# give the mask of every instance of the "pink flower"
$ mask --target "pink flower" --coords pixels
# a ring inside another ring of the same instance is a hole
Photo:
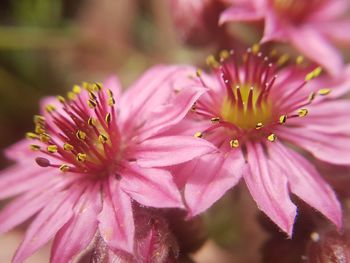
[[[51,262],[68,262],[89,245],[96,235],[100,235],[112,251],[122,251],[132,254],[134,247],[134,225],[131,204],[133,200],[145,206],[183,208],[181,197],[170,173],[161,167],[182,163],[216,149],[206,141],[184,136],[164,136],[158,135],[179,122],[185,116],[192,105],[205,90],[201,87],[192,85],[180,92],[174,92],[173,86],[177,78],[188,74],[188,68],[179,66],[157,66],[148,71],[122,95],[119,82],[114,76],[103,84],[84,84],[82,88],[74,85],[73,91],[68,93],[68,99],[62,97],[45,99],[41,115],[34,116],[35,132],[26,134],[30,140],[21,141],[6,151],[7,156],[17,164],[2,172],[0,183],[0,200],[21,194],[0,212],[0,233],[8,231],[31,217],[36,215],[14,257],[12,262],[22,262],[51,239],[54,238],[51,257]]]
[[[182,40],[187,43],[195,46],[199,46],[209,44],[213,39],[220,38],[220,34],[222,34],[223,29],[218,26],[219,14],[226,8],[222,0],[194,0],[190,1],[184,0],[171,0],[169,6],[172,17],[173,18],[176,30]]]
[[[341,55],[337,49],[331,45],[331,41],[350,44],[350,34],[348,29],[350,26],[350,21],[349,17],[345,17],[349,6],[349,0],[312,0],[308,1],[302,0],[296,0],[292,1],[286,0],[231,0],[232,6],[223,12],[220,18],[220,23],[224,23],[230,21],[248,21],[265,20],[265,27],[262,42],[273,40],[291,43],[294,47],[311,59],[321,65],[334,76],[339,73],[342,66],[342,60]]]
[[[284,231],[291,237],[297,209],[290,198],[290,193],[294,194],[319,211],[339,228],[342,226],[342,214],[340,205],[333,190],[321,177],[316,169],[300,152],[309,152],[317,158],[330,163],[350,165],[350,121],[348,113],[350,109],[350,101],[343,99],[335,100],[336,96],[342,95],[349,88],[350,74],[348,69],[338,80],[332,80],[326,75],[310,81],[321,74],[321,69],[317,68],[308,73],[301,67],[293,65],[282,68],[256,50],[249,50],[242,55],[243,64],[239,65],[233,52],[222,51],[220,63],[212,56],[207,59],[214,71],[213,75],[198,74],[200,82],[210,90],[199,98],[193,109],[193,113],[183,122],[183,132],[190,132],[197,137],[206,139],[216,145],[220,151],[208,154],[196,160],[174,169],[178,185],[184,188],[184,194],[190,216],[194,216],[206,210],[226,192],[243,178],[259,208],[264,212]]]

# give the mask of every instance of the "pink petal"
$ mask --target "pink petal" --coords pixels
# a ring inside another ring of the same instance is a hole
[[[168,166],[177,164],[188,161],[194,158],[217,150],[217,148],[209,142],[203,139],[193,137],[193,136],[165,136],[157,138],[149,139],[138,145],[134,156],[137,160],[138,164],[145,167],[157,167]]]
[[[103,208],[98,217],[99,223],[99,230],[102,237],[111,250],[120,250],[128,252],[132,254],[133,253],[134,231],[135,231],[133,215],[130,198],[121,190],[120,185],[121,185],[116,179],[111,177],[108,184],[104,184],[103,197]]]
[[[346,134],[350,136],[350,115],[348,114],[350,111],[350,100],[331,100],[329,101],[323,101],[319,103],[315,103],[308,106],[309,113],[306,118],[292,118],[288,120],[288,124],[293,125],[303,126],[307,129],[315,131],[331,133],[335,134],[336,133]]]
[[[31,167],[32,164],[24,163],[20,163],[6,169],[0,172],[0,199],[5,199],[16,195],[28,190],[35,189],[39,185],[47,181],[48,178],[52,177],[52,174],[48,175],[46,171],[40,167],[34,167],[36,168]]]
[[[204,92],[206,92],[206,89],[197,87],[189,87],[180,91],[179,93],[172,102],[161,107],[158,111],[151,115],[151,117],[145,124],[144,128],[140,132],[141,136],[140,138],[141,140],[152,136],[160,132],[165,130],[165,129],[178,123],[185,117],[192,107],[193,105]]]
[[[280,166],[282,171],[288,178],[291,191],[307,203],[319,211],[334,223],[340,229],[342,225],[342,215],[341,206],[334,192],[331,188],[320,176],[316,169],[311,165],[312,164],[299,154],[287,148],[279,143],[269,146],[269,153],[271,154],[271,158]]]
[[[245,181],[252,196],[261,210],[275,223],[290,236],[292,235],[294,221],[296,214],[296,206],[291,201],[289,196],[288,183],[286,176],[282,175],[280,171],[273,162],[269,161],[263,150],[262,145],[258,144],[248,144],[248,163],[251,171],[247,173],[244,176]]]
[[[120,115],[119,117],[124,125],[128,126],[128,122],[144,121],[153,110],[155,106],[161,105],[167,102],[170,97],[174,92],[174,83],[177,78],[187,77],[189,73],[189,67],[185,66],[155,66],[142,75],[140,79],[133,84],[130,88],[128,88],[121,98],[120,105]]]
[[[113,93],[114,98],[119,99],[121,95],[122,91],[121,83],[120,82],[119,78],[115,75],[108,77],[103,83],[104,87],[111,90]]]
[[[227,22],[242,21],[254,21],[259,20],[264,18],[264,16],[252,7],[250,6],[238,6],[234,5],[223,12],[222,13],[219,20],[219,25],[221,25]]]
[[[5,149],[4,153],[7,158],[11,160],[20,162],[25,161],[29,161],[28,158],[29,160],[28,156],[30,156],[34,153],[33,152],[29,147],[30,143],[28,139],[23,139],[7,148],[8,149]]]
[[[194,161],[197,164],[192,166],[193,170],[187,172],[190,174],[186,184],[184,193],[186,202],[188,206],[189,216],[192,217],[197,215],[203,212],[224,195],[226,191],[235,186],[243,174],[244,166],[245,162],[241,152],[232,150],[224,157],[223,153],[208,154]],[[174,174],[175,178],[176,174]]]
[[[142,168],[136,165],[130,165],[129,169],[127,169],[121,174],[122,178],[121,183],[121,188],[127,193],[135,200],[141,204],[147,206],[164,208],[167,207],[177,207],[182,208],[183,206],[181,196],[173,180],[172,175],[168,171],[159,169],[149,168]]]
[[[335,164],[344,165],[350,165],[350,136],[345,134],[337,134],[327,133],[327,131],[320,131],[309,129],[308,130],[307,126],[302,128],[292,127],[294,128],[283,127],[278,131],[277,136],[285,139],[297,145],[313,154],[317,158],[324,161]]]
[[[281,23],[273,12],[270,12],[266,14],[265,19],[265,23],[263,36],[260,42],[263,43],[270,41],[284,41],[286,40],[286,36],[281,25]]]
[[[97,216],[101,209],[101,205],[99,193],[100,184],[99,183],[85,192],[81,197],[74,209],[75,210],[74,215],[69,222],[68,222],[60,229],[56,235],[52,246],[50,263],[64,263],[72,261],[72,259],[88,246],[96,233],[97,227]]]
[[[350,26],[350,19],[342,20],[340,20],[332,22],[322,23],[317,24],[319,30],[328,37],[332,39],[332,40],[345,45],[346,44],[350,43],[350,34],[349,30]]]
[[[47,201],[54,197],[58,192],[64,185],[56,182],[58,180],[52,180],[44,183],[33,190],[17,198],[2,209],[0,213],[0,233],[6,232],[10,230],[14,227],[22,223],[36,213],[46,205],[47,205]],[[48,188],[51,191],[47,191]]]
[[[299,51],[312,60],[323,66],[328,72],[335,76],[341,72],[342,66],[342,60],[341,55],[338,50],[331,45],[326,38],[313,28],[304,26],[306,27],[299,27],[294,29],[290,28],[288,32],[290,39],[293,44]]]
[[[35,219],[28,229],[25,234],[24,239],[18,248],[15,254],[13,259],[13,263],[20,263],[22,262],[39,249],[50,240],[65,223],[69,221],[73,214],[72,208],[77,199],[81,192],[81,189],[70,189],[71,192],[63,192],[55,196],[51,201],[52,202],[47,202],[45,207]]]
[[[324,2],[324,4],[321,4],[318,9],[313,12],[312,13],[309,18],[310,21],[318,20],[319,21],[326,21],[333,20],[340,17],[341,16],[348,10],[349,5],[349,1],[347,0],[329,0]]]

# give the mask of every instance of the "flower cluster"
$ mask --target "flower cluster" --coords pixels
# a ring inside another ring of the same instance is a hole
[[[350,36],[347,28],[350,23],[344,12],[347,0],[297,1],[284,0],[214,1],[193,2],[171,1],[176,20],[185,31],[181,36],[197,44],[210,41],[218,25],[241,21],[263,21],[264,33],[261,42],[265,45],[255,44],[244,51],[224,50],[208,57],[207,61],[210,71],[206,72],[191,66],[182,65],[156,66],[148,70],[123,93],[118,78],[113,76],[102,83],[84,83],[74,86],[67,96],[49,97],[42,101],[40,115],[34,115],[34,130],[26,134],[26,138],[5,151],[6,156],[17,164],[1,172],[0,183],[0,199],[15,198],[0,211],[0,234],[9,231],[32,217],[32,222],[13,258],[14,263],[21,263],[53,238],[50,262],[90,261],[96,256],[99,263],[105,260],[123,262],[176,262],[183,246],[165,213],[171,208],[181,210],[191,219],[206,211],[227,192],[243,180],[259,209],[265,214],[289,237],[293,237],[293,229],[298,210],[292,194],[319,212],[340,230],[343,226],[342,205],[332,187],[322,176],[315,166],[316,159],[335,165],[350,166],[350,102],[343,97],[350,89],[350,67],[344,66],[341,53],[329,43],[331,39],[350,43]],[[306,61],[301,54],[293,60],[265,47],[272,41],[287,42],[312,61]]]

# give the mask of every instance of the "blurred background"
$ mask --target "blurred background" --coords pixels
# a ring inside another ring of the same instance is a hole
[[[204,24],[206,32],[200,31],[204,28],[196,28],[191,32],[181,31],[181,21],[187,18],[178,13],[175,27],[170,12],[169,1],[154,0],[0,0],[0,151],[23,137],[26,131],[32,130],[32,116],[38,112],[38,103],[43,96],[65,94],[73,85],[86,81],[101,81],[110,74],[118,74],[125,89],[149,66],[160,63],[189,63],[201,66],[208,55],[222,48],[239,48],[243,44],[250,45],[260,40],[262,25],[256,24],[252,27],[241,25],[229,27],[213,28]],[[229,262],[298,262],[308,245],[310,233],[314,229],[312,223],[297,224],[296,232],[301,229],[295,240],[288,240],[262,215],[256,216],[256,206],[243,185],[236,190],[228,192],[203,218],[205,233],[210,237],[202,248],[191,258],[196,262],[204,263]],[[20,242],[24,227],[0,236],[0,263],[10,262],[11,257]],[[49,257],[49,245],[27,261],[35,263],[47,262]],[[226,0],[217,0],[221,3],[209,14],[211,24],[216,24],[217,14],[224,8]],[[0,154],[0,169],[8,166],[9,162]],[[346,184],[339,183],[348,197]],[[325,236],[329,234],[327,226],[323,229]],[[344,168],[342,174],[348,174],[350,169]],[[303,208],[308,215],[309,208]],[[320,218],[321,223],[317,227],[323,226],[323,222]]]

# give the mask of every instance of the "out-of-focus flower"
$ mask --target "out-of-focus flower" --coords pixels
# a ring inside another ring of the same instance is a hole
[[[349,5],[349,0],[313,0],[309,1],[299,0],[249,0],[245,1],[239,0],[231,0],[232,6],[223,12],[220,18],[220,24],[230,21],[254,21],[264,19],[265,23],[264,35],[261,41],[264,42],[272,40],[281,41],[290,43],[297,49],[306,56],[324,67],[329,72],[334,75],[338,74],[341,70],[342,64],[342,59],[341,55],[337,49],[331,45],[331,41],[346,43],[350,43],[350,34],[348,29],[350,26],[350,19],[346,15]]]
[[[42,114],[34,117],[35,131],[26,134],[29,140],[21,141],[6,151],[7,156],[18,163],[1,173],[0,188],[0,198],[5,199],[22,194],[0,211],[0,233],[6,232],[37,213],[14,257],[12,262],[21,262],[54,237],[51,262],[67,262],[71,260],[91,242],[96,235],[100,235],[111,251],[121,251],[132,254],[134,249],[134,224],[131,204],[133,199],[144,206],[183,208],[181,197],[170,173],[162,167],[184,162],[216,149],[209,142],[188,136],[164,136],[158,135],[182,120],[198,97],[206,90],[199,86],[192,86],[185,90],[176,93],[171,87],[178,77],[188,74],[188,68],[180,66],[157,66],[147,72],[121,96],[120,82],[113,76],[103,84],[85,84],[73,87],[67,98],[61,97],[45,99],[42,106]]]
[[[220,14],[225,8],[225,6],[221,0],[195,0],[191,1],[181,0],[170,0],[170,7],[176,30],[183,41],[191,45],[198,46],[205,45],[213,41],[213,39],[220,38],[220,36],[223,32],[223,27],[219,27],[218,23]]]
[[[184,194],[189,210],[190,216],[195,216],[208,208],[243,177],[250,192],[260,209],[264,212],[288,235],[292,235],[294,221],[297,211],[296,207],[290,200],[291,192],[319,211],[339,228],[343,225],[341,207],[333,190],[322,178],[312,164],[295,149],[308,151],[317,158],[333,164],[350,165],[350,157],[348,153],[350,149],[349,118],[350,101],[343,99],[335,100],[336,95],[340,95],[345,91],[344,84],[350,80],[350,76],[346,70],[340,80],[331,80],[326,76],[317,77],[321,74],[321,67],[310,71],[299,65],[282,66],[283,56],[274,63],[269,57],[265,57],[259,52],[258,45],[241,55],[244,64],[240,65],[234,52],[222,51],[220,62],[211,55],[208,59],[209,65],[213,68],[214,74],[209,75],[197,72],[198,78],[202,85],[210,90],[202,96],[193,107],[193,113],[183,123],[184,132],[191,132],[197,137],[206,139],[216,145],[220,151],[203,156],[196,161],[176,168],[178,186],[184,187]]]
[[[346,234],[340,234],[339,232],[332,230],[322,230],[319,232],[312,232],[310,236],[310,242],[306,256],[307,262],[314,263],[322,263],[335,262],[344,263],[349,262],[349,255],[350,257],[349,249],[350,245],[348,237],[348,231],[346,231]]]

